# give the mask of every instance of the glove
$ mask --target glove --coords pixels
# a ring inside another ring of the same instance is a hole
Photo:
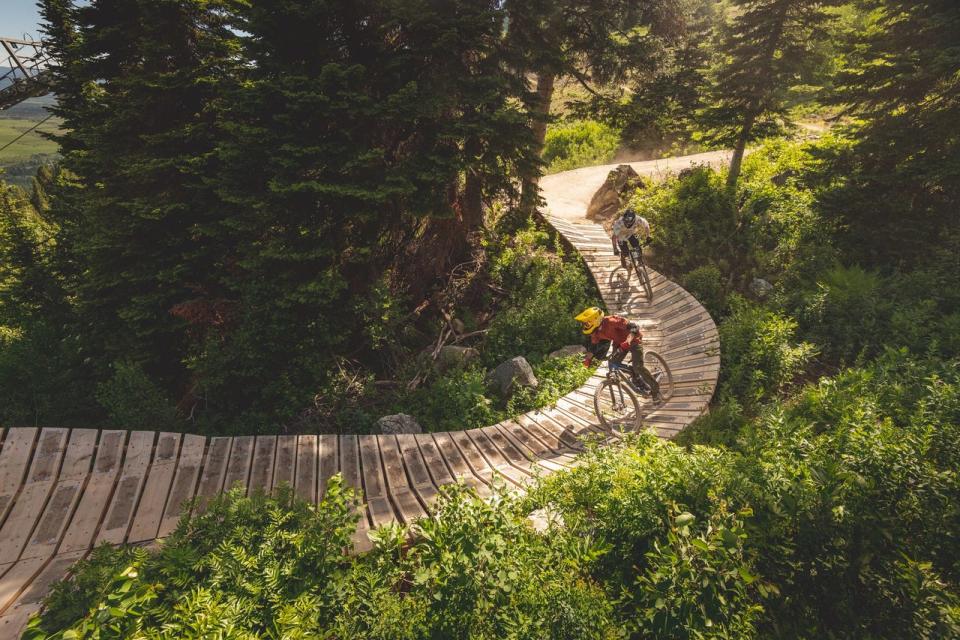
[[[624,352],[628,352],[630,349],[630,343],[626,341],[619,343],[618,348]]]
[[[593,356],[589,355],[584,358],[583,362],[583,366],[585,367],[589,367],[592,363],[592,357]]]

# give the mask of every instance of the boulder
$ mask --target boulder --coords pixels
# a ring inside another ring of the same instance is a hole
[[[547,357],[547,359],[562,358],[575,355],[586,354],[588,349],[581,345],[568,345],[550,353]]]
[[[374,424],[380,433],[387,435],[408,434],[417,434],[422,433],[422,429],[416,419],[409,415],[405,414],[396,414],[382,417]]]
[[[539,383],[530,365],[524,357],[518,356],[503,362],[487,375],[488,386],[505,399],[511,397],[519,387],[537,388]]]
[[[440,371],[445,371],[465,364],[479,356],[478,350],[473,348],[453,345],[446,345],[441,348],[436,361],[437,366]]]
[[[638,188],[642,188],[645,184],[643,180],[629,164],[621,164],[609,173],[604,183],[597,192],[593,195],[586,214],[587,219],[600,222],[606,221],[615,217],[625,203],[631,191]]]
[[[751,282],[749,286],[751,292],[758,297],[762,298],[767,296],[774,288],[772,284],[766,280],[759,278],[754,278]]]

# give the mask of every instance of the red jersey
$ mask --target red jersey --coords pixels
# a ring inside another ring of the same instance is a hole
[[[611,315],[603,318],[599,326],[594,332],[590,334],[591,343],[595,345],[603,341],[611,341],[616,345],[626,341],[631,334],[635,334],[638,340],[642,338],[642,335],[637,324],[619,316]]]

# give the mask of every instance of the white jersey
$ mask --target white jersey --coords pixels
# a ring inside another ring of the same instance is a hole
[[[632,236],[637,235],[641,241],[645,241],[650,235],[650,226],[647,220],[641,216],[637,216],[635,223],[632,227],[627,227],[624,223],[621,215],[614,223],[611,230],[611,237],[618,242],[622,242],[626,241]]]

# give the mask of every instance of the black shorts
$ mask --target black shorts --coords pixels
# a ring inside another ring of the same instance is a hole
[[[628,240],[624,241],[619,241],[619,247],[622,252],[628,252],[628,245],[638,249],[642,249],[642,244],[636,235],[632,235]]]

